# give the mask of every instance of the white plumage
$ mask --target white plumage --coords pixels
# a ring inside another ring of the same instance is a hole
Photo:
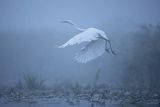
[[[75,55],[74,59],[76,59],[76,61],[81,63],[85,63],[97,57],[102,55],[105,51],[105,41],[101,39],[97,39],[99,40],[94,40],[87,44],[80,52]]]
[[[112,47],[110,41],[103,31],[95,28],[82,29],[75,25],[72,21],[68,20],[64,21],[61,22],[65,23],[68,23],[72,25],[78,30],[82,33],[80,33],[78,34],[73,37],[68,41],[64,44],[58,47],[61,48],[65,48],[67,46],[78,44],[85,42],[87,42],[87,44],[81,49],[79,53],[76,54],[74,58],[77,62],[81,63],[85,63],[94,59],[97,58],[97,57],[102,55],[105,51],[110,52],[108,48],[107,47],[107,43],[109,43],[111,51],[113,54],[117,54],[112,50]]]

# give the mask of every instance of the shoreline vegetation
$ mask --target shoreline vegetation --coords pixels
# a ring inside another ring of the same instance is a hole
[[[140,104],[140,105],[149,104],[160,104],[160,91],[139,90],[138,89],[133,91],[134,90],[118,89],[109,89],[105,87],[96,86],[98,87],[81,86],[77,83],[74,85],[63,86],[61,85],[56,85],[52,88],[38,89],[24,89],[12,88],[8,88],[0,89],[0,102],[1,104],[14,102],[19,103],[37,103],[46,102],[54,103],[58,101],[63,101],[71,105],[79,104],[80,102],[85,101],[89,102],[90,103],[103,105],[108,104],[116,104],[120,105],[125,104],[131,104],[135,105]]]

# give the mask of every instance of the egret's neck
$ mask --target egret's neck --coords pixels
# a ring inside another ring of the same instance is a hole
[[[71,25],[76,29],[79,31],[85,31],[87,29],[83,29],[78,26],[74,23],[70,21],[65,22]]]

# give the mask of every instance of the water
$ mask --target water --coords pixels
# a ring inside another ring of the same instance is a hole
[[[11,102],[13,103],[0,104],[0,107],[160,107],[160,105],[133,105],[129,104],[125,105],[113,105],[109,104],[103,105],[96,104],[92,104],[88,102],[84,102],[86,101],[79,103],[80,104],[76,104],[74,105],[75,104],[72,105],[64,102],[60,103],[15,103]]]
[[[65,103],[57,104],[19,104],[21,103],[17,104],[16,103],[10,104],[12,103],[8,104],[0,104],[0,107],[121,107],[119,106],[115,106],[109,105],[103,106],[99,105],[85,104],[75,105],[63,104]]]

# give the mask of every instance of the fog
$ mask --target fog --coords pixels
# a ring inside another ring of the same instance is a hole
[[[47,85],[51,86],[56,83],[74,83],[78,82],[82,84],[91,84],[98,70],[101,70],[99,83],[103,83],[117,87],[122,84],[122,79],[126,65],[123,57],[131,53],[135,44],[132,42],[137,39],[132,39],[131,32],[137,31],[140,25],[146,24],[150,24],[155,25],[160,22],[160,1],[158,0],[115,0],[65,0],[67,1],[61,0],[0,0],[0,86],[13,86],[18,80],[23,78],[23,75],[27,73],[32,73],[39,76],[40,78],[44,79]],[[73,58],[74,54],[79,51],[79,47],[75,46],[62,49],[56,48],[60,45],[64,43],[68,40],[75,35],[79,33],[69,25],[60,23],[61,20],[70,19],[79,25],[80,27],[85,28],[94,27],[105,31],[111,40],[113,46],[117,52],[117,57],[106,53],[92,61],[85,64],[81,64],[74,61]]]

